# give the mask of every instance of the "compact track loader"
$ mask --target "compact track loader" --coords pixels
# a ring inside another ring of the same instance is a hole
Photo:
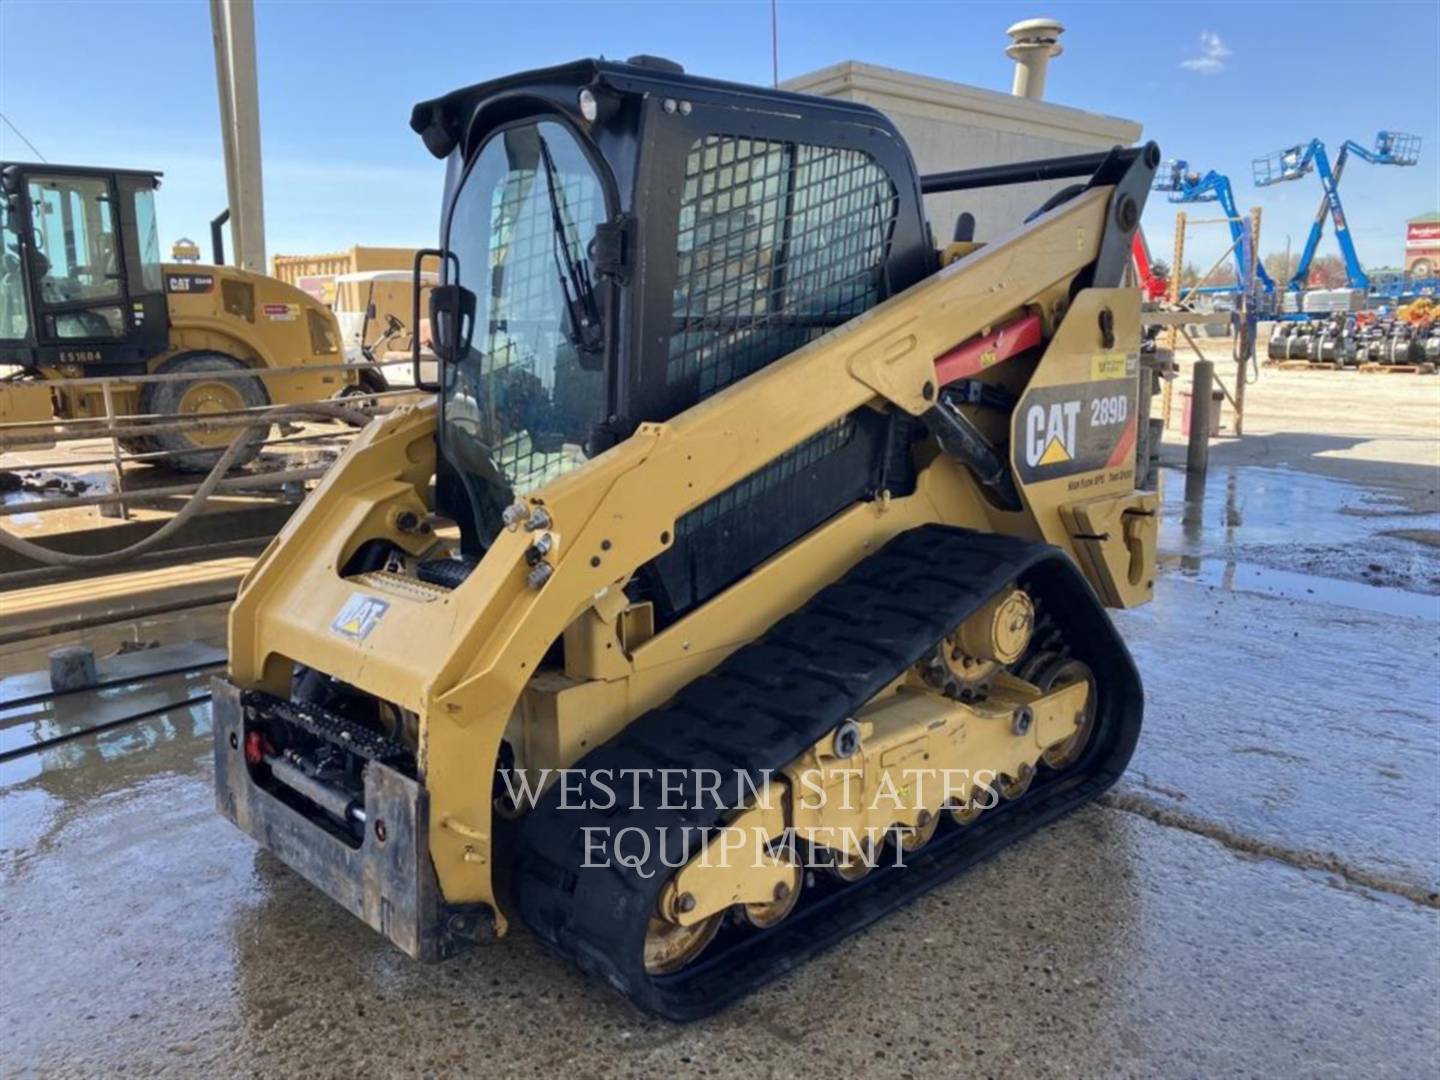
[[[0,161],[0,365],[18,369],[0,382],[0,423],[106,416],[105,390],[97,382],[57,382],[117,375],[111,400],[117,415],[201,417],[277,404],[293,404],[328,399],[356,381],[353,372],[303,369],[338,366],[344,361],[336,316],[307,293],[273,278],[222,265],[161,264],[155,204],[159,172]],[[180,471],[208,471],[237,433],[232,429],[156,424],[153,432],[121,438],[133,453],[165,453],[158,461]],[[265,433],[252,430],[236,464],[257,455]],[[242,375],[251,369],[295,369],[267,378]],[[126,383],[123,376],[172,375],[174,379]]]
[[[429,311],[441,378],[436,403],[394,411],[364,430],[247,576],[232,612],[230,672],[215,684],[215,763],[220,811],[321,889],[416,958],[437,959],[521,921],[544,942],[650,1011],[681,1020],[710,1012],[1107,788],[1126,766],[1141,726],[1141,680],[1105,609],[1146,602],[1155,571],[1156,497],[1135,485],[1140,296],[1120,285],[1159,151],[1150,146],[920,178],[895,127],[871,107],[690,77],[666,61],[583,61],[477,85],[416,106],[411,124],[447,168],[440,263]],[[1070,179],[1008,235],[934,248],[923,193]]]

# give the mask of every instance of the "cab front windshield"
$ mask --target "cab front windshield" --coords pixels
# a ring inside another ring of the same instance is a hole
[[[491,136],[472,165],[456,197],[447,234],[446,280],[475,294],[475,315],[468,350],[443,366],[441,448],[466,485],[483,533],[491,533],[503,506],[585,462],[590,429],[607,414],[599,311],[588,258],[589,243],[606,212],[599,177],[568,128],[556,121],[542,120],[506,128]]]

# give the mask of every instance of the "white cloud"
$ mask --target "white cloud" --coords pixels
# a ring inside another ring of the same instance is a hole
[[[1232,53],[1216,32],[1202,31],[1200,38],[1200,55],[1182,61],[1180,66],[1185,69],[1205,74],[1216,74],[1225,70],[1226,65],[1225,61]]]

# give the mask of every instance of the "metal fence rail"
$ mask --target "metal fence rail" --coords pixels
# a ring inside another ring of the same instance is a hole
[[[0,422],[0,454],[48,449],[66,443],[109,441],[105,451],[80,449],[80,458],[26,466],[49,471],[107,468],[113,491],[17,500],[0,505],[0,520],[17,515],[95,506],[102,516],[128,519],[131,505],[187,499],[173,518],[190,519],[211,495],[241,493],[293,499],[297,485],[308,485],[324,475],[331,462],[304,461],[261,472],[228,475],[236,443],[245,439],[263,451],[344,450],[363,416],[378,417],[403,402],[416,400],[425,392],[406,386],[367,392],[354,385],[341,396],[312,406],[270,405],[195,415],[126,412],[118,406],[122,390],[132,395],[139,384],[281,378],[300,373],[377,371],[413,366],[407,359],[208,372],[82,377],[43,380],[41,385],[58,391],[99,388],[104,415]],[[147,488],[128,485],[127,467],[160,465],[191,450],[128,450],[121,440],[179,431],[236,432],[229,450],[223,443],[215,448],[227,468],[221,473]],[[34,557],[40,548],[7,531],[0,543]],[[256,442],[253,431],[263,425],[266,435]],[[167,521],[162,531],[174,532]]]
[[[216,491],[250,488],[262,490],[315,479],[326,471],[326,466],[284,470],[241,477],[227,476],[239,458],[252,431],[277,423],[320,420],[339,421],[357,429],[366,426],[376,416],[337,401],[274,406],[269,412],[221,425],[239,429],[199,484],[187,484],[125,492],[123,484],[124,458],[116,431],[123,430],[110,419],[116,490],[109,494],[23,501],[4,508],[9,514],[97,504],[103,515],[108,507],[117,506],[123,516],[126,503],[184,496],[188,501],[152,533],[122,549],[96,555],[76,555],[50,548],[0,528],[0,545],[21,557],[52,567],[83,569],[115,566],[156,549],[197,516]]]
[[[283,407],[270,405],[196,415],[119,412],[116,407],[117,390],[144,384],[275,378],[298,373],[375,371],[383,373],[386,368],[412,368],[410,359],[246,369],[232,372],[199,372],[113,376],[87,376],[42,381],[49,390],[100,387],[105,415],[34,421],[0,421],[0,452],[48,448],[63,442],[109,438],[109,455],[62,463],[59,468],[89,468],[108,465],[115,491],[102,495],[33,500],[0,509],[0,516],[90,505],[100,506],[102,515],[128,518],[128,504],[153,500],[160,489],[169,495],[194,494],[200,483],[127,492],[124,467],[133,464],[156,465],[190,451],[178,450],[129,451],[120,440],[176,431],[224,431],[235,427],[237,420],[259,420]],[[302,483],[324,474],[324,468],[311,467],[266,473],[262,484],[259,476],[221,483],[220,489],[284,487],[288,483]],[[421,392],[402,387],[383,391],[355,391],[344,393],[343,401],[351,406],[383,412],[386,406]],[[282,420],[280,434],[259,440],[260,450],[286,448],[303,441],[347,440],[350,428],[331,433],[294,435],[294,427]]]

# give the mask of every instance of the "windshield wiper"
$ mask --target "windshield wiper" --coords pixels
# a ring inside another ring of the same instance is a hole
[[[567,336],[577,352],[587,357],[594,357],[603,350],[604,333],[587,264],[583,261],[577,262],[572,254],[566,222],[568,215],[562,208],[559,174],[544,136],[538,136],[540,153],[544,166],[556,245],[555,260],[569,318]]]

